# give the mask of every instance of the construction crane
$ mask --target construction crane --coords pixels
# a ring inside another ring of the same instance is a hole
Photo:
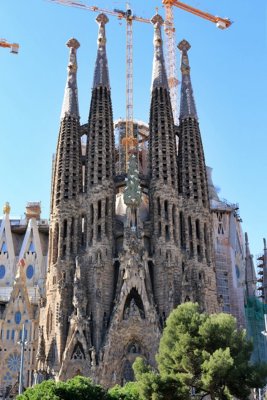
[[[6,39],[0,38],[0,47],[9,48],[12,50],[10,52],[14,54],[18,54],[19,48],[19,44],[15,43],[9,43]]]
[[[125,167],[127,172],[128,166],[129,153],[134,151],[137,145],[138,140],[134,138],[133,127],[133,29],[132,25],[133,21],[136,21],[150,24],[150,20],[139,16],[133,15],[130,7],[127,3],[126,11],[117,9],[111,10],[105,9],[95,6],[90,6],[80,2],[68,0],[46,0],[52,2],[67,6],[79,8],[85,10],[102,13],[114,16],[120,20],[124,19],[126,22],[126,120],[125,137],[122,143],[125,147]]]
[[[183,10],[191,13],[202,18],[210,21],[216,24],[217,27],[221,29],[225,29],[229,27],[232,23],[228,18],[222,18],[208,13],[188,5],[180,1],[176,0],[162,0],[165,10],[165,21],[164,28],[167,40],[167,68],[168,80],[173,111],[174,121],[178,125],[178,106],[177,102],[178,96],[178,84],[176,62],[175,30],[174,21],[173,10],[173,6],[177,7]]]

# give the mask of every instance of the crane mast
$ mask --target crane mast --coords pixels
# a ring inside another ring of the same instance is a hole
[[[174,18],[173,13],[172,6],[168,4],[164,4],[165,12],[165,18],[164,29],[166,37],[166,50],[167,70],[168,82],[170,93],[173,114],[174,122],[177,126],[178,122],[178,86],[179,82],[177,78],[176,56],[175,35]]]
[[[167,71],[170,94],[173,113],[174,120],[175,124],[178,124],[178,86],[179,82],[177,78],[176,54],[175,37],[175,31],[173,10],[173,6],[174,6],[183,10],[191,13],[202,18],[210,21],[217,24],[215,25],[221,29],[225,29],[229,27],[232,23],[229,19],[225,18],[218,17],[188,5],[180,1],[176,0],[161,0],[164,6],[165,12],[165,21],[164,28],[166,36],[167,48],[166,46]]]
[[[129,151],[133,150],[133,146],[135,146],[137,142],[134,141],[133,124],[133,34],[131,14],[132,14],[131,10],[128,8],[127,12],[126,27],[126,88],[126,119],[125,142],[125,162],[126,172],[128,167],[128,163]]]

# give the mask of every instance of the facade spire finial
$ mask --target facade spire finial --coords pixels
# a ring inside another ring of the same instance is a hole
[[[180,115],[180,120],[190,116],[197,119],[197,113],[194,99],[193,92],[190,75],[190,68],[188,55],[188,51],[191,47],[189,43],[185,40],[182,40],[177,46],[181,53],[181,71],[182,75],[181,92]]]
[[[80,45],[76,39],[72,38],[65,44],[70,50],[69,61],[67,71],[68,71],[67,80],[64,97],[61,115],[61,120],[66,116],[71,116],[79,118],[78,98],[77,87],[77,67],[76,52]]]
[[[153,68],[152,83],[151,90],[157,87],[160,87],[168,89],[168,83],[165,65],[164,59],[163,48],[163,44],[161,31],[161,27],[164,21],[160,15],[156,14],[151,20],[151,22],[154,26],[154,51]]]
[[[11,210],[9,202],[6,202],[3,207],[3,213],[9,215],[10,214],[10,210]]]
[[[110,88],[107,57],[106,54],[106,41],[105,26],[107,22],[108,24],[109,18],[104,14],[102,13],[97,16],[96,21],[98,23],[99,27],[97,43],[98,43],[97,57],[95,67],[93,86],[93,88],[100,86],[106,86],[109,90]]]

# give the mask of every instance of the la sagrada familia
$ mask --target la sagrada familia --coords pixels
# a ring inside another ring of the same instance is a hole
[[[181,53],[181,96],[179,126],[174,123],[163,53],[163,45],[161,31],[163,20],[157,13],[151,20],[154,27],[154,52],[149,126],[145,127],[147,144],[145,156],[140,158],[138,146],[132,146],[125,169],[125,150],[123,161],[119,160],[115,143],[111,95],[106,47],[105,25],[109,21],[103,13],[96,18],[99,26],[97,52],[88,124],[80,125],[77,89],[77,50],[80,44],[73,38],[68,41],[69,57],[67,80],[61,116],[57,147],[53,167],[48,253],[48,261],[44,258],[46,253],[44,233],[48,238],[48,223],[45,230],[36,210],[36,204],[28,209],[27,229],[19,256],[12,247],[23,230],[21,221],[11,226],[8,215],[10,210],[6,207],[0,230],[0,297],[1,351],[6,351],[11,341],[16,342],[16,330],[22,324],[31,323],[30,338],[33,347],[29,356],[27,386],[32,383],[35,369],[35,381],[50,378],[65,380],[76,375],[90,376],[97,382],[107,387],[133,380],[132,364],[138,355],[153,366],[161,335],[168,315],[178,305],[187,301],[198,302],[202,310],[212,313],[222,310],[233,313],[243,323],[243,292],[238,283],[244,276],[245,256],[248,260],[246,279],[255,289],[255,279],[247,242],[245,251],[242,244],[242,232],[238,224],[237,207],[220,202],[208,175],[191,81],[188,54],[191,45],[184,39],[178,46]],[[2,301],[2,281],[4,292],[11,278],[5,282],[10,261],[13,273],[19,260],[15,285],[8,295],[13,301],[13,308]],[[11,353],[1,367],[4,371],[3,386],[11,381],[18,368],[14,361],[16,354]],[[33,296],[28,299],[25,287],[46,287],[38,292],[38,305]],[[233,226],[237,226],[233,246],[231,240]]]
[[[105,25],[108,19],[103,13],[96,18],[99,26],[97,55],[88,124],[80,129],[76,78],[77,68],[76,53],[80,43],[73,38],[66,43],[70,50],[67,83],[63,105],[52,183],[49,255],[46,285],[46,297],[40,309],[40,333],[38,355],[38,371],[54,375],[61,380],[77,374],[92,376],[101,383],[110,386],[131,376],[131,366],[136,356],[140,355],[153,365],[165,319],[173,308],[185,301],[197,301],[203,309],[212,312],[218,311],[218,306],[211,234],[212,229],[205,162],[195,104],[192,90],[188,57],[189,43],[183,40],[179,45],[182,56],[182,87],[180,121],[179,127],[174,126],[168,83],[164,63],[161,32],[162,18],[157,14],[151,19],[154,26],[154,53],[149,132],[148,171],[146,176],[139,175],[137,157],[134,151],[130,154],[127,174],[115,175],[115,153],[111,95],[106,48]],[[116,196],[122,192],[125,215],[119,214],[116,205]],[[85,155],[81,150],[81,132],[87,136]],[[180,143],[176,149],[177,135]]]

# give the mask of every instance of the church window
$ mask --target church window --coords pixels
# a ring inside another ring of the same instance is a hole
[[[6,332],[6,338],[8,341],[10,336],[10,332],[9,328]]]
[[[130,381],[134,381],[134,373],[132,367],[132,366],[129,360],[126,360],[125,365],[124,363],[123,374],[123,382],[125,382],[125,383]]]
[[[67,236],[67,221],[65,218],[63,225],[63,238],[65,239]]]
[[[123,317],[124,320],[127,320],[132,317],[140,317],[145,320],[145,317],[144,306],[141,298],[138,292],[135,288],[132,288],[126,299],[124,308]]]
[[[169,227],[167,224],[165,227],[165,237],[168,242],[170,240],[170,236]]]
[[[139,354],[140,352],[140,347],[138,343],[130,343],[128,346],[127,352],[131,354]]]
[[[223,226],[221,222],[219,222],[218,227],[218,234],[224,234],[224,231]]]
[[[184,216],[182,212],[179,213],[180,230],[180,240],[181,248],[185,249],[185,223]]]
[[[194,256],[194,252],[193,243],[194,242],[190,241],[190,257],[193,257]]]
[[[200,239],[200,224],[198,218],[195,223],[196,225],[196,235],[197,239]]]
[[[164,207],[165,219],[168,219],[168,202],[166,199],[164,202]]]
[[[19,311],[18,310],[15,314],[15,322],[16,324],[20,324],[21,320],[21,312]]]
[[[29,264],[26,270],[26,275],[28,279],[31,279],[33,277],[34,273],[34,269],[33,265]]]
[[[29,252],[35,253],[34,252],[36,251],[35,248],[34,244],[35,243],[31,242],[29,248]]]
[[[55,228],[53,242],[53,262],[54,264],[57,260],[58,256],[58,242],[59,228],[58,223],[56,223]]]
[[[14,341],[15,337],[15,330],[13,329],[11,333],[11,340]]]
[[[6,270],[4,265],[2,265],[4,264],[0,265],[0,279],[3,279],[5,275]]]
[[[159,222],[158,225],[158,235],[160,238],[161,234],[161,222]]]
[[[1,252],[3,253],[7,253],[7,247],[5,242],[4,241],[1,248]]]
[[[10,354],[7,360],[7,366],[9,370],[16,373],[19,372],[20,366],[20,356],[17,352],[13,352],[15,353]]]
[[[204,227],[204,242],[207,246],[208,241],[208,237],[207,226],[205,222]]]
[[[189,237],[192,238],[192,223],[190,215],[188,218],[188,223]]]
[[[80,343],[77,343],[75,347],[71,358],[75,360],[81,360],[85,359],[85,355],[84,352]]]
[[[94,207],[92,203],[91,208],[91,224],[93,224],[94,220]]]
[[[101,200],[99,200],[98,203],[98,219],[102,218],[101,217]]]
[[[160,199],[158,196],[157,200],[158,214],[160,217],[161,213],[161,208]]]
[[[100,241],[101,241],[101,225],[98,225],[97,228],[97,240]]]
[[[109,200],[110,199],[106,198],[105,207],[105,215],[107,216],[108,215],[109,205]]]

